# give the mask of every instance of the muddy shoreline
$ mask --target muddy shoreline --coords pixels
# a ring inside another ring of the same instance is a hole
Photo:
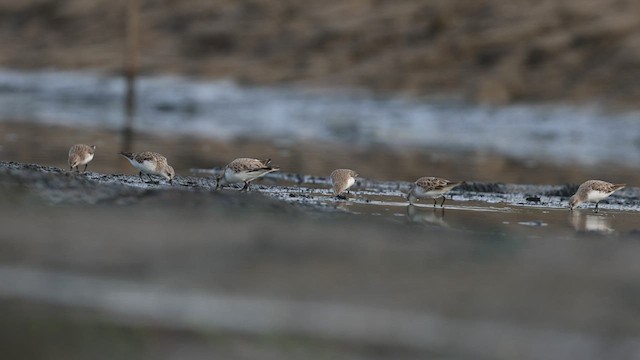
[[[38,195],[50,202],[58,204],[85,204],[108,203],[123,204],[134,203],[150,196],[157,196],[162,193],[192,192],[196,194],[195,199],[202,199],[205,194],[226,205],[238,206],[249,202],[258,209],[265,206],[290,212],[288,203],[310,210],[330,210],[343,211],[339,205],[345,200],[333,198],[328,177],[296,174],[282,172],[270,174],[263,180],[252,184],[250,191],[239,196],[238,187],[227,188],[223,191],[215,191],[214,174],[220,169],[191,169],[196,176],[176,176],[171,186],[163,180],[156,183],[145,182],[137,176],[118,174],[104,174],[92,172],[77,173],[54,167],[12,162],[0,162],[0,175],[3,186],[19,186]],[[577,184],[548,185],[527,185],[469,181],[451,192],[451,199],[455,201],[475,201],[547,208],[565,208],[567,199],[577,190]],[[368,196],[384,196],[401,203],[411,183],[404,181],[387,181],[359,178],[353,188],[353,196],[347,201],[366,204],[371,201]],[[627,211],[640,211],[640,188],[627,187],[601,203],[603,208]]]

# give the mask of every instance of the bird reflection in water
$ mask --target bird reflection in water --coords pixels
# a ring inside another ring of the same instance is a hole
[[[413,205],[408,205],[406,209],[407,215],[409,221],[414,223],[418,223],[440,227],[449,227],[449,224],[444,220],[445,210],[444,208],[434,208],[430,207],[426,208]]]
[[[586,214],[581,211],[573,211],[570,215],[570,221],[575,230],[581,232],[588,232],[592,233],[595,232],[599,233],[608,234],[614,232],[614,230],[610,225],[610,218],[606,216],[602,215],[594,214]]]

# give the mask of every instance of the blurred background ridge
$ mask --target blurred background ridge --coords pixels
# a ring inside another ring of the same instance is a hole
[[[209,78],[226,78],[245,84],[304,84],[334,87],[344,86],[416,94],[462,96],[476,102],[498,104],[527,101],[604,101],[635,107],[640,99],[640,86],[636,80],[640,75],[640,3],[632,0],[475,0],[410,0],[399,2],[366,0],[289,1],[285,0],[191,1],[158,0],[140,2],[140,71],[146,74],[172,73]],[[1,0],[0,5],[0,41],[3,45],[0,67],[23,69],[54,68],[61,69],[99,69],[120,73],[126,19],[124,2],[104,0]]]

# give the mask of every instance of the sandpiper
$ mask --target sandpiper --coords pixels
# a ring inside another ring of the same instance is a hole
[[[347,198],[342,194],[346,191],[348,192],[349,188],[355,183],[355,180],[358,175],[355,171],[348,169],[337,169],[332,172],[330,176],[334,193],[336,197],[343,198]]]
[[[68,155],[68,161],[70,168],[70,172],[75,167],[78,173],[80,165],[85,165],[83,172],[85,172],[87,168],[89,162],[93,159],[96,147],[95,145],[75,144],[70,149]]]
[[[144,181],[142,174],[147,174],[148,178],[153,182],[151,175],[157,175],[165,178],[171,185],[173,179],[175,176],[175,170],[169,165],[168,165],[166,157],[158,153],[149,151],[138,153],[121,152],[120,155],[124,156],[136,169],[140,170],[139,177]]]
[[[275,171],[279,171],[281,169],[270,166],[271,159],[261,160],[250,158],[237,158],[227,165],[225,167],[222,173],[217,177],[216,190],[230,184],[244,182],[244,185],[241,191],[249,189],[250,182],[267,174]]]
[[[598,212],[598,203],[608,197],[614,192],[625,187],[627,184],[614,184],[599,180],[588,180],[580,185],[576,193],[569,199],[569,208],[572,210],[584,202],[595,202],[596,204],[593,211]]]
[[[437,198],[442,197],[443,199],[440,205],[442,208],[446,198],[444,195],[454,188],[462,184],[464,182],[452,182],[452,181],[435,177],[421,177],[413,183],[406,197],[410,204],[412,204],[419,198],[434,198],[434,208],[437,203]]]

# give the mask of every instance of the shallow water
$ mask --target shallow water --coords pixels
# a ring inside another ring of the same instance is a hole
[[[479,234],[484,233],[518,233],[523,236],[533,238],[542,236],[553,237],[568,237],[577,234],[598,234],[610,236],[637,233],[640,229],[638,218],[640,210],[640,203],[634,195],[623,200],[615,196],[601,204],[599,212],[594,212],[592,204],[586,204],[573,211],[567,210],[567,198],[543,196],[542,203],[525,202],[527,195],[523,193],[500,194],[490,193],[477,194],[458,190],[448,195],[443,208],[439,199],[435,208],[431,199],[422,200],[410,206],[405,199],[405,194],[400,190],[370,187],[365,190],[353,190],[347,200],[336,199],[326,185],[315,185],[311,187],[302,187],[281,189],[276,187],[260,187],[259,191],[269,194],[285,201],[317,204],[321,206],[334,207],[350,214],[371,217],[377,217],[393,223],[408,225],[420,224],[429,227],[462,231]]]
[[[529,238],[544,236],[564,237],[572,235],[576,232],[583,233],[599,233],[604,235],[625,234],[638,230],[638,214],[626,211],[602,211],[595,213],[588,209],[584,209],[571,212],[566,209],[555,209],[528,207],[521,207],[499,204],[488,206],[483,203],[476,202],[454,203],[441,208],[428,205],[420,206],[381,202],[372,204],[379,209],[372,209],[355,205],[348,208],[352,211],[397,217],[400,222],[423,224],[429,226],[480,232],[487,231],[509,233],[520,233]]]
[[[522,160],[590,165],[612,162],[622,165],[640,164],[640,115],[636,113],[613,114],[600,111],[597,107],[545,106],[528,106],[522,105],[499,107],[472,106],[452,101],[421,101],[396,97],[380,97],[342,90],[314,90],[294,88],[251,88],[224,81],[208,82],[167,76],[140,78],[135,128],[142,133],[195,135],[227,141],[239,138],[257,138],[281,144],[315,141],[340,143],[368,147],[377,146],[439,148],[459,151],[492,152]],[[124,86],[121,78],[92,72],[21,72],[0,70],[0,121],[12,120],[119,129],[123,126],[122,100]]]

